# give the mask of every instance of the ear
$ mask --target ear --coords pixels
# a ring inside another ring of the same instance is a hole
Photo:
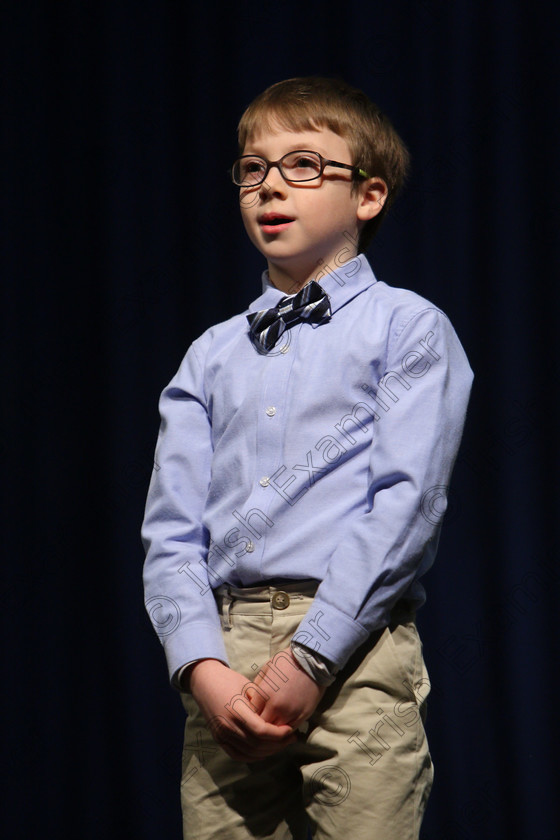
[[[378,177],[374,177],[369,179],[360,185],[360,192],[357,210],[357,216],[360,221],[368,221],[378,215],[382,210],[385,204],[388,194],[388,187],[384,180]]]

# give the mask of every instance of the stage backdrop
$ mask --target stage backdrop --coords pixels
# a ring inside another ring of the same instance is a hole
[[[368,254],[378,277],[391,285],[408,287],[431,299],[449,315],[471,360],[475,381],[465,437],[454,475],[437,563],[425,579],[429,601],[418,616],[433,685],[427,724],[437,773],[423,832],[424,840],[551,840],[557,837],[558,651],[557,479],[558,151],[558,50],[546,4],[511,2],[347,2],[188,4],[179,0],[131,2],[21,2],[4,4],[1,43],[2,280],[3,548],[2,578],[5,826],[11,838],[180,838],[178,786],[183,715],[178,697],[169,686],[162,651],[143,610],[140,528],[158,425],[157,400],[192,340],[210,325],[239,311],[258,294],[263,261],[245,238],[227,171],[236,153],[235,125],[246,104],[265,86],[289,76],[313,74],[337,75],[362,88],[388,112],[412,151],[412,179]]]

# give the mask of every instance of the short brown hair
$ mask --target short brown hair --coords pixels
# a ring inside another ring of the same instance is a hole
[[[253,100],[244,113],[238,125],[238,139],[241,153],[249,139],[263,129],[270,130],[275,122],[288,130],[299,131],[327,128],[347,140],[353,158],[352,163],[374,176],[382,178],[388,186],[388,194],[382,211],[363,226],[358,247],[359,252],[364,251],[370,243],[403,184],[409,169],[409,152],[389,119],[364,93],[341,80],[314,76],[289,79],[272,85]]]

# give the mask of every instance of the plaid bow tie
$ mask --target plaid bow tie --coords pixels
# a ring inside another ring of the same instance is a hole
[[[284,331],[303,319],[316,323],[331,315],[330,301],[328,296],[316,281],[311,281],[297,294],[284,296],[274,308],[259,311],[246,316],[250,326],[250,331],[253,338],[265,351],[271,350]]]

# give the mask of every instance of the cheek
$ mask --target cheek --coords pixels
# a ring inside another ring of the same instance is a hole
[[[242,214],[246,211],[248,211],[252,208],[256,207],[259,201],[259,195],[257,190],[247,190],[239,192],[239,203]]]
[[[331,218],[337,219],[341,230],[349,227],[353,227],[357,222],[357,204],[349,199],[348,195],[340,196],[339,201],[331,205],[330,210]]]
[[[241,215],[243,224],[246,232],[251,240],[254,241],[255,237],[255,229],[256,225],[251,221],[251,217],[246,213],[242,212]]]
[[[261,238],[256,217],[256,211],[248,210],[241,205],[241,217],[247,235],[251,243],[260,251],[262,246]]]
[[[244,195],[240,194],[239,203],[241,217],[246,230],[250,235],[251,229],[256,228],[256,210],[253,206],[254,202],[254,194],[247,193]]]

